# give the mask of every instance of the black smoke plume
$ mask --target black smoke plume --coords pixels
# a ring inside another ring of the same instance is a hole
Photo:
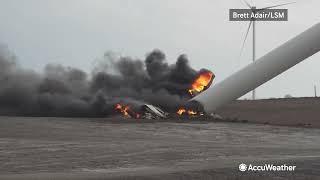
[[[116,57],[109,53],[105,54],[103,63],[98,64],[90,75],[81,70],[70,67],[65,67],[61,65],[47,65],[43,73],[39,73],[19,67],[16,62],[15,57],[10,54],[5,48],[0,49],[0,115],[25,116],[44,116],[67,117],[103,117],[115,114],[114,104],[121,102],[129,104],[136,104],[149,103],[160,107],[167,111],[171,112],[175,111],[177,107],[185,103],[189,98],[187,91],[190,85],[197,75],[197,72],[189,66],[186,55],[179,56],[175,64],[170,65],[167,63],[165,54],[159,50],[155,50],[146,55],[145,61],[129,57]]]

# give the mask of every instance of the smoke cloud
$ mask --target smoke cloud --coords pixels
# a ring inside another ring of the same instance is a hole
[[[106,53],[103,59],[89,75],[83,71],[72,67],[65,67],[61,65],[47,65],[42,73],[38,73],[31,70],[27,70],[17,65],[16,58],[6,48],[0,48],[0,115],[25,116],[44,116],[67,117],[103,117],[112,115],[116,113],[113,106],[117,103],[124,103],[136,106],[146,102],[160,107],[169,112],[175,111],[177,107],[183,105],[190,98],[187,91],[198,72],[189,66],[188,60],[186,55],[179,56],[175,64],[168,65],[165,54],[159,50],[154,50],[146,55],[145,61],[129,57],[118,57],[111,53]]]

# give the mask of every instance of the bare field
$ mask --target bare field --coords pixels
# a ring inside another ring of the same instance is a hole
[[[218,114],[222,115],[225,118],[244,120],[254,123],[268,124],[289,126],[310,127],[320,128],[320,98],[314,98],[298,98],[276,99],[253,100],[242,100],[236,101],[218,109]]]
[[[163,122],[143,123],[120,118],[114,119],[49,118],[48,118],[0,117],[0,179],[254,179],[258,177],[268,179],[272,177],[299,179],[309,178],[316,179],[320,174],[320,129],[284,127],[238,123],[192,122],[185,121],[175,122]],[[238,170],[238,166],[241,162],[262,164],[268,162],[275,164],[283,163],[297,165],[297,171],[288,173],[284,172],[278,173],[264,172],[256,173],[242,173]]]

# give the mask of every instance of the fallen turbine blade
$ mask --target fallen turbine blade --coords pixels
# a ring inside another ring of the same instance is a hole
[[[290,40],[258,59],[254,62],[228,77],[224,80],[216,84],[202,93],[188,101],[195,103],[197,102],[203,105],[205,112],[210,113],[216,112],[217,109],[241,97],[249,92],[265,83],[289,69],[309,57],[320,51],[320,23],[319,23]]]

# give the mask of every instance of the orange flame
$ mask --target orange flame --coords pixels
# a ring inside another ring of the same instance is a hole
[[[201,73],[200,73],[198,77],[196,79],[192,84],[190,89],[187,91],[193,96],[194,96],[198,94],[207,89],[210,84],[215,76],[212,72],[208,71],[206,71]]]
[[[186,109],[180,108],[177,112],[178,115],[181,115],[185,113],[186,111]]]
[[[191,115],[197,115],[199,113],[197,112],[192,110],[188,110],[188,114]]]
[[[116,104],[115,107],[116,111],[117,110],[126,117],[129,117],[129,113],[128,112],[129,106],[122,105],[120,104]]]
[[[179,108],[179,109],[176,113],[181,116],[183,115],[194,116],[200,116],[205,115],[201,112],[200,112],[193,110],[188,110],[184,108]]]
[[[123,105],[118,103],[118,104],[115,105],[115,109],[119,111],[123,116],[128,117],[133,117],[137,119],[141,118],[140,117],[140,114],[136,113],[135,112],[131,110],[130,106],[126,105]]]

